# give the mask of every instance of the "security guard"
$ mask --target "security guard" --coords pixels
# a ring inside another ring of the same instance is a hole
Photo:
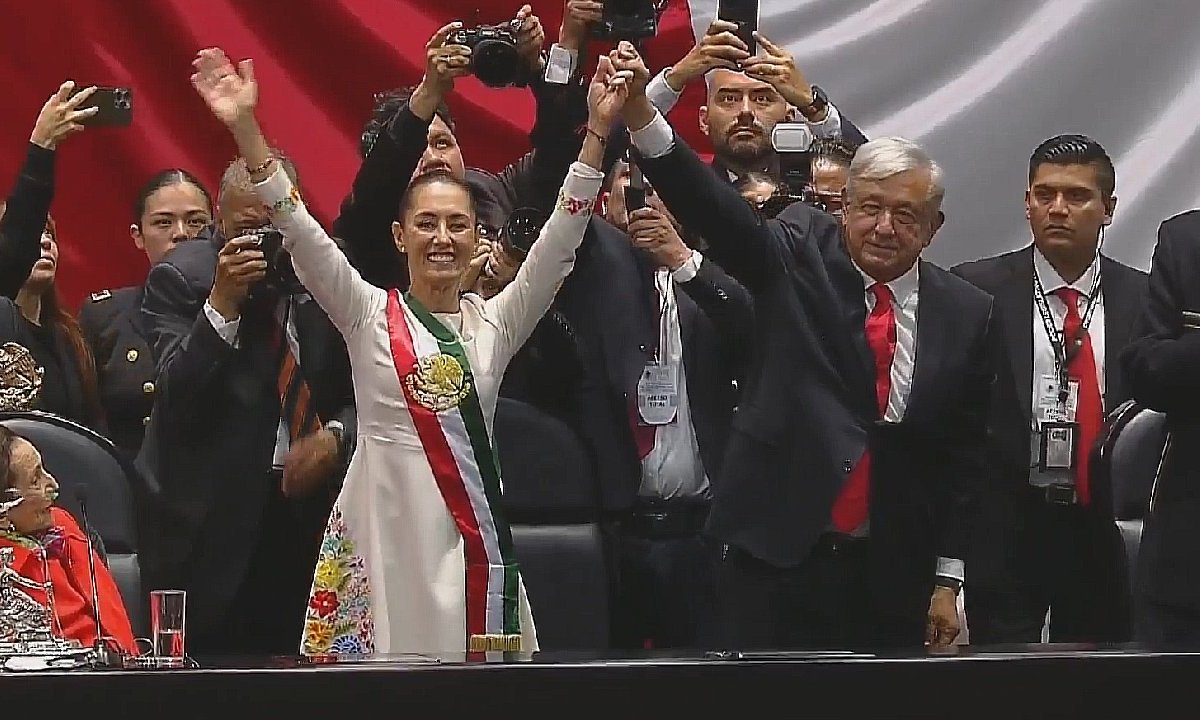
[[[108,419],[110,439],[132,459],[140,448],[155,399],[155,361],[140,320],[143,287],[138,285],[92,293],[79,312],[79,323],[95,359],[100,400]],[[186,170],[171,168],[156,173],[142,188],[135,201],[129,233],[137,248],[145,253],[151,264],[155,264],[179,242],[194,237],[212,222],[212,197],[199,180]]]
[[[92,293],[80,310],[78,319],[84,336],[95,358],[100,399],[108,417],[110,439],[132,459],[138,452],[154,401],[155,386],[154,382],[155,362],[149,346],[141,329],[139,317],[143,290],[140,285]]]

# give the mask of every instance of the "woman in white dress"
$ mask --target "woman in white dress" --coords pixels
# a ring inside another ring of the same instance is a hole
[[[475,251],[477,240],[469,188],[446,173],[436,172],[414,178],[402,203],[394,236],[408,259],[411,290],[384,290],[366,283],[305,207],[298,193],[272,158],[254,115],[258,91],[249,59],[234,67],[219,48],[199,52],[191,81],[213,112],[231,131],[275,227],[282,232],[299,278],[345,338],[352,365],[358,413],[357,448],[328,523],[314,577],[300,652],[308,656],[375,653],[472,654],[536,651],[536,634],[507,525],[499,509],[501,487],[492,429],[499,386],[509,360],[529,336],[571,269],[600,186],[603,144],[627,94],[628,72],[615,72],[608,58],[601,57],[588,91],[589,118],[585,141],[563,184],[556,207],[513,282],[488,301],[459,289]]]

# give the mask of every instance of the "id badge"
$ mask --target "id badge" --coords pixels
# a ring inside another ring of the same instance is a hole
[[[676,374],[673,367],[652,362],[645,366],[637,384],[638,410],[642,421],[648,425],[663,425],[673,422],[678,412],[678,391],[676,383]]]
[[[1054,470],[1072,470],[1075,465],[1075,439],[1077,424],[1072,422],[1045,422],[1040,425],[1039,440],[1039,470],[1043,472]]]
[[[1079,391],[1079,382],[1075,380],[1070,380],[1066,389],[1065,398],[1058,378],[1046,375],[1040,378],[1038,388],[1038,420],[1042,423],[1075,423]]]

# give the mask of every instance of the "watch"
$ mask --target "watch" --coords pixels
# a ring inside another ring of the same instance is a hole
[[[329,430],[333,435],[338,444],[339,452],[344,455],[346,450],[346,446],[345,429],[344,424],[340,421],[335,419],[325,422],[324,429]]]
[[[935,579],[935,587],[944,587],[952,590],[957,596],[963,587],[963,582],[957,579],[938,575]]]
[[[818,85],[811,85],[811,90],[813,97],[812,102],[807,106],[799,109],[802,115],[806,118],[810,116],[821,116],[827,109],[829,104],[827,95]]]

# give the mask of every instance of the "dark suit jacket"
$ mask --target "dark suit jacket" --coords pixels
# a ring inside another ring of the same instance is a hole
[[[887,613],[925,617],[938,556],[965,558],[970,507],[982,477],[987,409],[1001,352],[991,297],[934,265],[921,262],[917,351],[912,390],[902,423],[881,424],[874,394],[874,364],[864,334],[866,313],[863,278],[848,257],[835,219],[799,203],[766,223],[677,137],[674,149],[663,157],[638,161],[670,209],[688,227],[705,227],[712,257],[755,296],[755,349],[708,522],[709,533],[777,567],[801,564],[831,521],[831,509],[852,469],[869,445],[873,459],[870,518],[874,586]]]
[[[256,324],[248,306],[244,308],[236,349],[219,336],[201,309],[211,289],[221,238],[214,234],[178,244],[148,275],[142,314],[157,360],[158,396],[137,463],[145,477],[152,510],[145,519],[144,552],[148,556],[151,587],[181,587],[189,591],[189,620],[202,633],[219,621],[240,586],[256,545],[265,507],[276,490],[268,484],[280,415],[274,367],[262,359],[267,320]],[[340,335],[314,301],[293,301],[302,370],[311,390],[312,402],[321,420],[340,419],[351,439],[356,427],[348,357]],[[311,540],[314,550],[330,506],[330,495],[319,493],[313,499],[297,502],[297,510],[312,521],[313,538],[297,538],[298,547]]]
[[[631,410],[636,399],[636,384],[658,341],[658,303],[650,260],[633,249],[625,233],[598,217],[591,222],[574,269],[560,294],[562,311],[575,322],[587,368],[579,404],[581,432],[596,462],[603,510],[618,512],[629,509],[635,500],[642,474],[631,423]],[[688,399],[702,461],[712,484],[717,481],[736,397],[734,385],[748,354],[754,307],[748,293],[710,258],[703,259],[696,277],[676,288]]]
[[[1166,220],[1160,227],[1144,309],[1134,333],[1137,338],[1126,349],[1121,359],[1134,399],[1167,415],[1170,443],[1143,528],[1136,579],[1137,592],[1155,603],[1187,609],[1191,613],[1200,612],[1200,575],[1196,552],[1200,545],[1200,330],[1184,328],[1183,311],[1200,314],[1200,211],[1191,211]]]
[[[1022,540],[1022,531],[1029,519],[1030,430],[1032,426],[1033,344],[1034,322],[1033,245],[1022,249],[955,267],[954,272],[995,297],[1010,362],[1005,398],[994,401],[991,423],[993,474],[973,530],[975,534],[972,580],[975,591],[966,597],[988,603],[985,593],[999,591],[1005,595],[1019,586],[1021,578],[1037,577],[1037,559],[1021,552],[1037,541]],[[1085,544],[1096,552],[1085,561],[1089,567],[1078,569],[1102,583],[1104,597],[1095,599],[1108,605],[1113,639],[1126,638],[1128,631],[1128,582],[1123,543],[1113,520],[1112,488],[1099,473],[1092,473],[1092,503],[1086,508],[1088,540]],[[1105,411],[1111,411],[1129,398],[1129,391],[1118,359],[1132,336],[1133,325],[1146,291],[1146,274],[1102,255],[1100,266],[1105,322]],[[986,612],[982,604],[974,613]]]
[[[107,418],[110,438],[131,460],[136,456],[142,441],[155,398],[155,360],[141,322],[143,286],[132,286],[92,294],[81,308],[77,319],[95,360],[99,397]]]

